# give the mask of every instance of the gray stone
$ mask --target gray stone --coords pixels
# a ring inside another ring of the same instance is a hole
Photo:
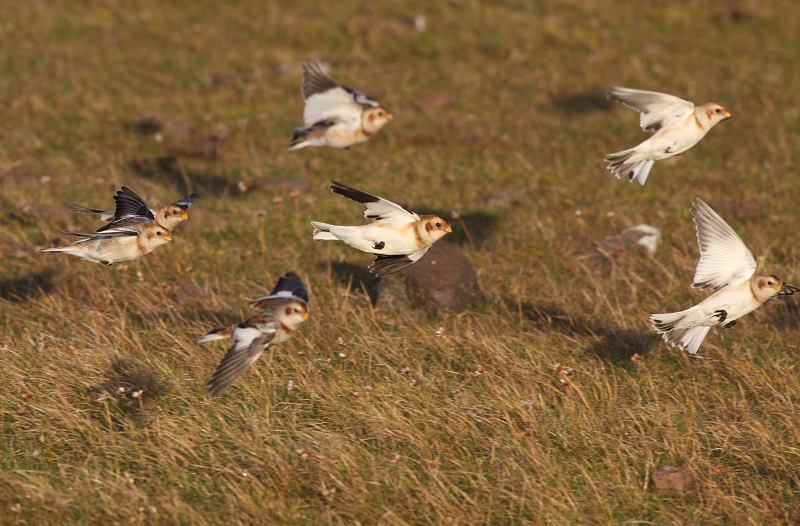
[[[441,241],[434,244],[425,256],[416,263],[397,273],[386,276],[380,280],[377,308],[423,309],[432,317],[443,311],[459,313],[482,305],[486,301],[478,284],[477,273],[473,264],[457,246]]]

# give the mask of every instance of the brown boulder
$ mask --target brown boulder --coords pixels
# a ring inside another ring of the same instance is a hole
[[[694,490],[696,486],[696,476],[693,471],[680,467],[665,465],[653,474],[652,477],[655,488],[660,491],[682,493]]]
[[[476,269],[470,260],[454,245],[441,241],[434,244],[425,256],[414,264],[395,274],[388,275],[381,279],[378,294],[378,308],[392,307],[424,309],[429,315],[434,316],[440,311],[459,312],[478,307],[484,303],[485,299],[479,288]]]

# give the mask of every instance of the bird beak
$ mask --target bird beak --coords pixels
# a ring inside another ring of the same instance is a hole
[[[188,213],[186,212],[184,212],[182,216],[183,221],[184,220],[188,220],[189,218]]]
[[[308,312],[304,312],[302,316],[302,317],[304,321],[308,319],[309,318],[309,314]]]
[[[452,229],[450,225],[448,225],[445,230],[446,233],[452,233]]]
[[[730,112],[726,110],[723,114],[726,120],[732,118],[732,116]]]
[[[167,242],[172,242],[173,240],[172,236],[168,234],[165,238]]]
[[[391,120],[393,119],[393,115],[392,114],[387,112],[386,117],[387,120]]]
[[[784,296],[791,295],[797,292],[800,292],[800,287],[797,287],[790,284],[784,284],[781,286],[777,287],[779,297],[780,296]]]

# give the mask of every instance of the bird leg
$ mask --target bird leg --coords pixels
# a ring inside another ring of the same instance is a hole
[[[725,320],[727,317],[727,311],[725,310],[716,310],[718,311],[714,311],[713,316],[717,316],[719,319],[719,324],[723,324]]]
[[[726,329],[731,328],[737,324],[737,320],[733,320],[725,325],[726,326],[722,327]]]

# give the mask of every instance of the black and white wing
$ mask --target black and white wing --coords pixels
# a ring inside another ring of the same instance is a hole
[[[668,94],[627,88],[615,86],[609,86],[606,92],[608,98],[624,104],[640,113],[640,127],[646,131],[656,131],[675,121],[683,119],[696,108],[693,103]]]
[[[211,395],[217,395],[227,388],[249,368],[269,345],[280,329],[280,324],[273,316],[266,314],[260,314],[243,322],[234,328],[232,334],[232,346],[223,358],[208,383],[207,388]]]
[[[428,247],[408,255],[378,255],[374,261],[368,267],[369,271],[379,277],[394,273],[404,269],[417,261],[430,249],[430,245]]]
[[[194,193],[189,196],[177,201],[172,204],[177,206],[185,210],[189,208],[193,204],[198,200],[198,196]]]
[[[730,226],[709,206],[698,197],[690,210],[693,216],[696,227],[700,256],[692,286],[695,288],[716,290],[727,285],[738,285],[750,279],[755,272],[757,265],[753,254]]]
[[[82,233],[63,230],[59,231],[59,234],[87,239],[133,236],[137,236],[141,233],[138,229],[123,227],[121,228],[117,228],[91,233]]]
[[[300,299],[306,303],[310,302],[306,286],[297,274],[292,271],[279,278],[269,295],[251,301],[251,305],[257,308],[264,310],[289,301]]]
[[[116,205],[113,217],[109,223],[97,230],[100,232],[120,228],[120,225],[148,223],[152,223],[156,220],[153,212],[141,197],[128,188],[123,186],[114,197]]]
[[[330,188],[335,193],[362,204],[366,207],[364,216],[375,221],[382,220],[401,223],[406,223],[420,220],[420,216],[390,201],[367,193],[332,180]]]
[[[318,60],[309,60],[302,64],[301,68],[303,75],[302,93],[305,101],[304,114],[305,126],[312,126],[324,123],[329,124],[346,123],[354,126],[360,125],[363,108],[363,104],[372,105],[377,103],[360,92],[342,87],[327,75]]]

